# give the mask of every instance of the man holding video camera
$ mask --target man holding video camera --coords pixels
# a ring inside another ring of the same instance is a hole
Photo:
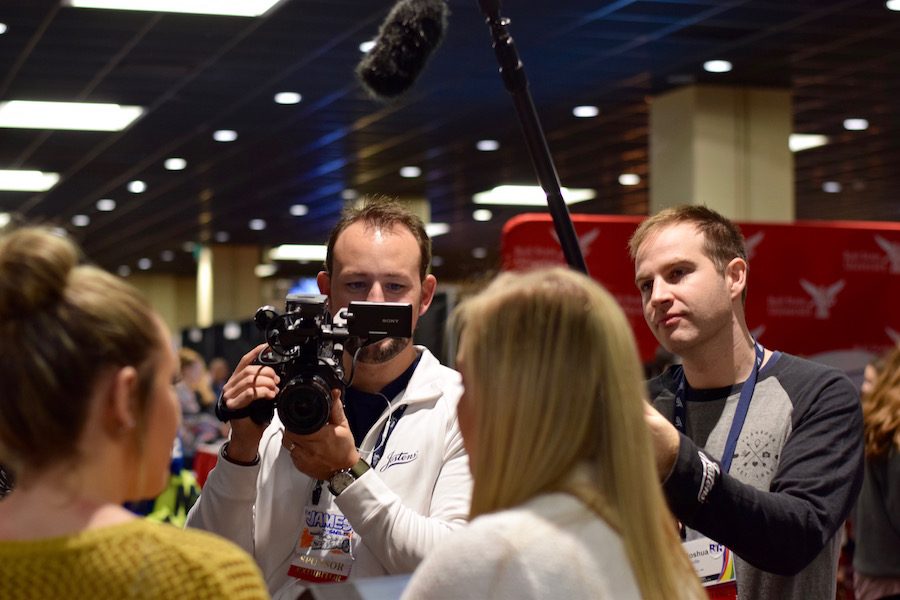
[[[236,542],[257,559],[271,592],[294,598],[305,585],[362,577],[409,573],[441,539],[467,520],[472,483],[455,413],[461,387],[458,373],[444,366],[424,347],[414,346],[410,338],[388,338],[343,355],[345,380],[352,376],[349,388],[332,390],[331,416],[321,429],[306,435],[288,431],[277,414],[268,425],[247,417],[231,419],[232,433],[188,518],[187,525],[212,531]],[[428,272],[432,249],[421,220],[395,201],[375,200],[345,213],[329,237],[325,268],[317,279],[333,315],[354,301],[407,303],[412,305],[412,326],[429,309],[436,287],[436,278]],[[285,383],[271,365],[259,364],[265,344],[246,353],[223,389],[220,404],[229,411],[241,411],[253,403],[275,400]]]

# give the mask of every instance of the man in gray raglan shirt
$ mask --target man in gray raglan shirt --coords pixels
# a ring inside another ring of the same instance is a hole
[[[670,207],[640,224],[629,244],[647,323],[662,346],[681,357],[682,362],[649,382],[650,405],[645,417],[653,433],[659,467],[670,508],[684,527],[687,540],[706,537],[733,550],[738,598],[794,600],[834,599],[840,528],[855,501],[861,485],[863,469],[862,418],[856,389],[841,372],[794,356],[761,347],[750,335],[744,312],[748,267],[742,234],[732,222],[704,206]]]

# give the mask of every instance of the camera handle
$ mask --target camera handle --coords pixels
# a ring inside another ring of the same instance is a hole
[[[228,408],[224,399],[224,390],[218,398],[215,407],[215,416],[222,422],[228,422],[233,419],[238,419],[250,417],[253,422],[259,425],[266,425],[270,423],[274,417],[275,407],[275,400],[255,400],[245,407],[236,410]],[[264,359],[266,352],[264,349],[253,363],[261,365],[274,364]]]
[[[238,419],[250,417],[253,422],[259,425],[266,425],[270,423],[274,417],[275,405],[274,400],[255,400],[245,407],[234,410],[228,408],[225,402],[223,392],[217,400],[215,408],[215,416],[222,422],[227,422],[233,419]]]

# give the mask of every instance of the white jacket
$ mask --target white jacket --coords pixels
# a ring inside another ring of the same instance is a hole
[[[405,391],[391,402],[392,410],[403,404],[409,405],[389,438],[381,460],[335,499],[324,484],[317,507],[344,515],[361,541],[357,547],[350,577],[367,577],[412,572],[428,552],[452,531],[466,523],[470,505],[471,477],[455,411],[462,389],[458,372],[444,366],[424,347],[416,347],[422,355]],[[277,414],[260,441],[260,464],[246,468],[221,459],[210,473],[200,497],[188,515],[187,526],[208,530],[230,539],[255,557],[271,592],[298,584],[288,573],[294,551],[304,527],[306,506],[310,504],[316,481],[297,470],[282,445],[282,426]],[[389,415],[386,411],[368,432],[359,451],[368,460]]]
[[[479,516],[469,526],[454,534],[423,562],[412,577],[402,596],[403,600],[541,600],[547,599],[622,600],[639,600],[641,595],[621,538],[609,525],[573,496],[562,493],[546,493],[513,508]]]

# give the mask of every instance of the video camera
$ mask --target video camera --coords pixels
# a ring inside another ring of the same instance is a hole
[[[221,421],[249,417],[259,425],[270,422],[276,409],[286,429],[297,434],[309,434],[319,430],[329,420],[332,400],[331,389],[344,389],[342,354],[390,337],[412,338],[412,304],[353,301],[332,318],[327,307],[327,296],[314,294],[296,294],[287,296],[285,312],[279,315],[271,305],[257,309],[254,320],[258,328],[264,332],[269,348],[261,353],[256,363],[272,367],[280,377],[279,392],[273,401],[257,400],[239,410],[227,409],[221,397],[216,406],[216,415]]]

